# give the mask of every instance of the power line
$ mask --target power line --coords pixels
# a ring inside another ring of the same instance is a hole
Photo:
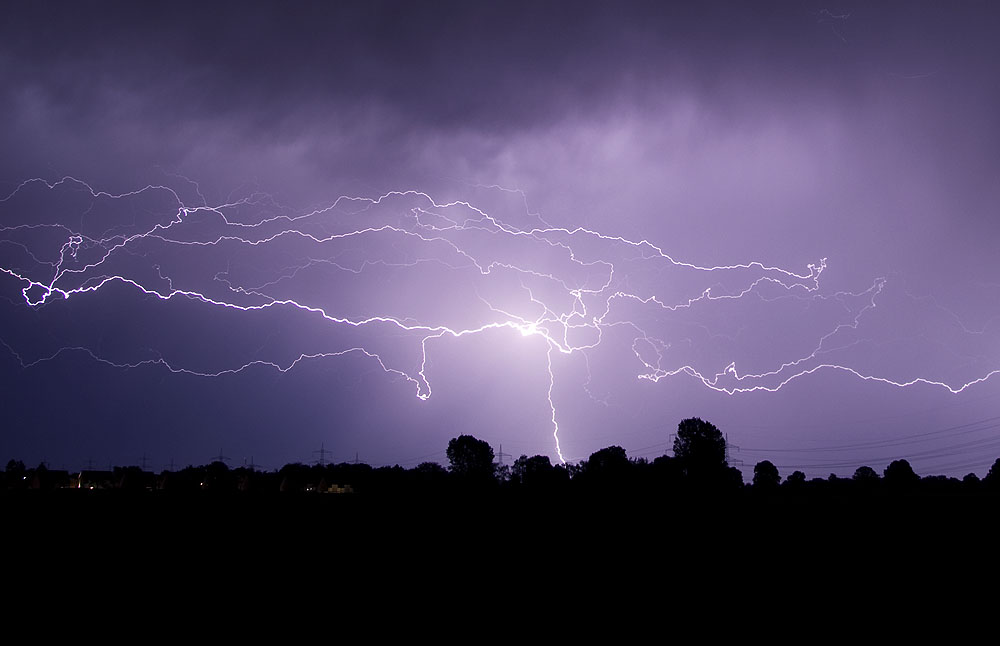
[[[778,453],[843,451],[866,448],[879,448],[885,446],[896,446],[915,442],[908,441],[917,438],[931,437],[947,433],[951,431],[957,431],[955,435],[988,430],[1000,427],[1000,415],[981,420],[925,432],[866,442],[838,445],[801,448],[746,448],[745,451],[750,452]],[[982,428],[968,428],[972,426],[989,422],[997,422]]]

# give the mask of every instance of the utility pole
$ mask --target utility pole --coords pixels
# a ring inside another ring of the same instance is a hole
[[[230,458],[223,454],[222,448],[220,448],[219,456],[214,456],[210,459],[213,461],[223,462],[224,463],[230,461]]]
[[[147,468],[147,456],[144,452],[141,458],[141,470],[146,472]]]

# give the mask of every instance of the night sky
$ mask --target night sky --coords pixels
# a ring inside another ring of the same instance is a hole
[[[83,464],[203,464],[221,451],[237,465],[248,459],[268,467],[316,459],[321,443],[334,459],[409,466],[444,459],[448,439],[470,433],[513,456],[540,454],[573,462],[612,444],[649,459],[668,451],[679,420],[699,416],[723,430],[747,473],[759,459],[822,477],[904,457],[921,475],[983,473],[1000,454],[1000,212],[1000,10],[992,3],[717,3],[456,2],[204,3],[8,2],[0,26],[0,392],[0,458],[78,470]]]

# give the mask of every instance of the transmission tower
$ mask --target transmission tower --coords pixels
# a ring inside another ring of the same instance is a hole
[[[512,455],[504,453],[502,449],[502,442],[499,446],[499,450],[497,454],[499,466],[504,464],[504,457],[512,457]]]
[[[324,443],[321,443],[321,447],[318,451],[313,451],[314,454],[319,454],[319,459],[315,461],[319,466],[325,466],[326,462],[326,455],[328,454],[332,455],[332,451],[325,450],[325,446]]]

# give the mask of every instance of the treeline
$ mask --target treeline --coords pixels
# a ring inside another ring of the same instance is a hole
[[[363,463],[313,464],[292,463],[272,472],[242,467],[232,469],[220,461],[157,474],[134,467],[118,467],[108,470],[85,470],[74,473],[46,468],[44,464],[32,469],[12,459],[0,475],[0,487],[3,491],[60,489],[189,492],[319,493],[389,497],[442,496],[453,494],[484,493],[519,495],[627,495],[631,496],[690,495],[797,497],[805,496],[950,495],[1000,494],[1000,459],[996,460],[983,480],[971,473],[962,478],[916,474],[906,460],[895,460],[880,474],[868,466],[859,467],[851,477],[808,478],[797,470],[785,476],[767,459],[755,465],[751,482],[746,483],[740,470],[726,463],[726,442],[721,432],[711,424],[696,418],[680,421],[672,453],[652,459],[630,458],[621,446],[606,447],[575,464],[553,464],[547,456],[520,456],[510,465],[497,464],[491,445],[468,434],[450,440],[447,449],[448,467],[429,461],[412,468],[371,466]]]

